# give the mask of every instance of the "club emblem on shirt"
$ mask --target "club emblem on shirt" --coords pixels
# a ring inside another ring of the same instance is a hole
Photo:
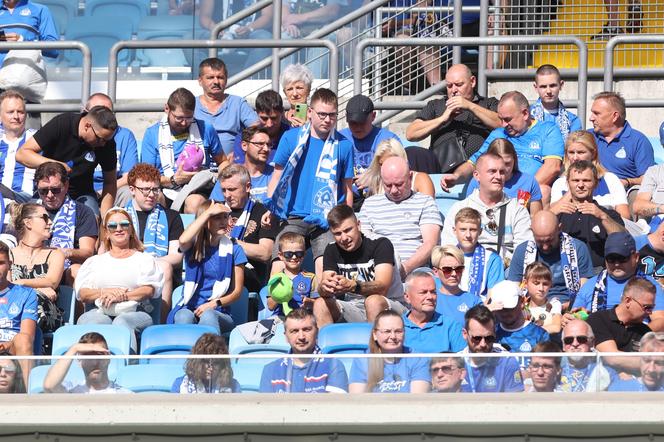
[[[529,145],[530,149],[535,150],[539,150],[541,149],[540,144],[536,141],[532,141]]]
[[[532,347],[530,343],[527,341],[525,341],[520,345],[519,350],[521,352],[530,352],[532,351]]]
[[[496,378],[493,376],[488,376],[490,377],[486,377],[483,382],[486,387],[491,388],[495,388],[497,384]]]
[[[615,157],[621,159],[625,159],[627,156],[624,146],[621,146],[619,150],[616,152]]]
[[[314,197],[314,201],[317,206],[325,208],[330,208],[334,206],[334,199],[331,191],[329,187],[324,187],[319,190]]]
[[[601,230],[599,226],[598,225],[594,225],[596,226],[593,226],[591,230],[594,232],[592,233],[599,234]]]
[[[20,311],[19,307],[14,303],[12,303],[8,311],[9,311],[9,314],[13,315],[17,315]]]
[[[93,162],[95,161],[96,157],[94,152],[92,151],[90,151],[86,153],[84,157],[86,161]]]
[[[457,311],[465,313],[466,312],[470,309],[469,308],[464,302],[457,307]]]
[[[20,15],[25,16],[30,16],[31,14],[31,12],[29,8],[25,8],[20,11]]]

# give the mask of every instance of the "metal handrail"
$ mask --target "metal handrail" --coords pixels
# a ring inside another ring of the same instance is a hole
[[[362,93],[362,67],[364,50],[370,46],[445,46],[449,45],[468,46],[478,46],[520,44],[540,44],[544,43],[553,45],[574,44],[579,51],[578,88],[578,115],[583,125],[585,121],[586,112],[588,54],[587,44],[577,37],[531,36],[507,36],[503,37],[419,38],[392,39],[388,40],[373,38],[360,41],[355,49],[353,65],[354,94]],[[484,78],[484,90],[478,87],[480,95],[487,95],[486,83],[486,71],[481,71],[477,74],[479,79]],[[385,106],[395,110],[410,109],[401,103],[392,103]],[[376,121],[381,122],[397,113],[382,113]]]
[[[48,112],[79,111],[84,106],[90,94],[92,65],[91,52],[89,48],[86,44],[79,41],[34,41],[30,42],[0,42],[0,50],[19,50],[38,49],[42,50],[55,49],[74,49],[79,50],[82,54],[81,104],[53,104],[49,105],[43,104],[27,104],[26,109],[31,112]]]

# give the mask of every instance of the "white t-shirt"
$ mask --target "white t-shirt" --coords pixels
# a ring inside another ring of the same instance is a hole
[[[557,314],[560,315],[562,310],[562,306],[558,298],[555,297],[550,299],[547,303],[542,306],[533,307],[532,304],[528,307],[531,314],[531,322],[535,323],[541,327],[547,326],[551,324],[553,320],[553,316]],[[548,304],[550,308],[547,307]]]

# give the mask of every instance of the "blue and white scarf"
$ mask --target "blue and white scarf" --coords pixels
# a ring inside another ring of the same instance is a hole
[[[578,258],[576,249],[574,245],[573,238],[567,234],[561,231],[560,236],[560,242],[559,246],[560,250],[561,264],[562,271],[566,286],[570,299],[571,306],[580,288],[580,274],[578,264]],[[525,285],[526,267],[535,261],[537,256],[537,246],[535,241],[528,241],[524,255],[522,288],[525,296]]]
[[[145,252],[153,256],[158,257],[167,256],[169,247],[168,234],[168,222],[164,208],[157,204],[153,210],[148,215],[143,236],[143,244],[145,248]],[[140,232],[137,211],[132,200],[127,204],[126,209],[131,218],[135,233]]]
[[[485,250],[483,246],[478,243],[473,253],[472,259],[470,264],[470,268],[468,284],[468,292],[478,297],[481,297],[482,288],[482,284],[484,277],[485,255]]]
[[[51,235],[50,246],[54,248],[64,248],[73,249],[74,247],[75,230],[76,222],[76,203],[67,195],[61,207],[54,218],[51,230]],[[65,261],[65,269],[71,267],[71,261],[67,258]]]
[[[196,382],[192,381],[187,375],[185,375],[180,386],[179,393],[184,394],[209,393],[217,394],[218,393],[232,393],[233,391],[231,387],[222,387],[218,385],[211,386],[213,388],[208,388],[204,383],[200,381]]]
[[[555,121],[561,132],[564,139],[566,139],[570,132],[571,120],[570,115],[560,100],[559,101],[557,114],[555,117]],[[547,113],[542,106],[541,99],[539,99],[531,106],[530,111],[532,118],[538,121],[545,121],[545,113]]]
[[[219,299],[226,294],[230,286],[233,274],[233,241],[226,236],[221,236],[217,253],[210,258],[214,261],[214,266],[217,270],[216,276],[217,280],[214,282],[212,294],[207,300]],[[187,306],[203,281],[204,275],[204,262],[194,262],[186,256],[184,260],[185,268],[185,272],[183,292],[183,297],[179,303],[172,309],[168,316],[167,323],[172,324],[176,313]]]
[[[302,220],[308,223],[317,225],[324,229],[328,228],[326,217],[328,213],[337,203],[337,171],[339,150],[336,135],[336,130],[332,129],[326,140],[316,169],[314,182],[312,184],[312,190],[311,213]],[[280,219],[288,219],[286,211],[290,201],[286,201],[286,195],[291,186],[291,182],[296,168],[308,144],[311,134],[311,122],[307,122],[301,128],[298,135],[298,143],[290,156],[272,196],[264,202],[266,207]],[[295,197],[296,191],[291,191],[291,200]],[[310,183],[302,183],[306,186]]]
[[[607,284],[608,272],[605,268],[603,271],[598,274],[597,279],[595,285],[593,289],[591,307],[590,313],[594,313],[598,311],[605,310],[607,309]],[[646,278],[646,274],[639,270],[635,273],[635,277]]]
[[[252,198],[248,198],[242,213],[235,223],[232,229],[231,233],[231,237],[239,240],[243,240],[250,217],[252,211],[255,203]]]

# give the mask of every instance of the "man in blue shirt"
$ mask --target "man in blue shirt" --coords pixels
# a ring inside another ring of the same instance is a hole
[[[444,317],[435,311],[437,299],[436,284],[433,276],[430,272],[416,270],[407,276],[405,283],[405,299],[411,307],[409,311],[403,315],[405,334],[404,345],[416,353],[432,353],[455,352],[463,350],[465,343],[462,336],[462,324]]]
[[[5,40],[9,42],[29,41],[59,41],[59,34],[51,13],[47,6],[35,3],[28,0],[4,0],[0,6],[0,26],[5,33]],[[59,55],[57,50],[45,50],[41,53],[46,57],[55,58]],[[0,54],[0,65],[4,61],[7,51],[2,51]]]
[[[549,64],[544,64],[538,68],[535,74],[535,81],[533,85],[539,96],[538,100],[530,108],[530,112],[534,120],[541,121],[552,121],[559,127],[564,141],[570,133],[578,130],[582,130],[582,125],[580,119],[574,114],[568,111],[560,100],[559,95],[563,87],[564,83],[556,66]]]
[[[609,386],[609,391],[664,391],[664,358],[661,356],[641,356],[639,369],[641,376],[626,380],[622,379],[617,380]],[[640,348],[639,352],[664,352],[664,333],[660,332],[648,332],[640,339]]]
[[[260,385],[260,393],[344,393],[348,391],[348,378],[344,367],[341,361],[337,359],[326,359],[322,357],[316,358],[288,358],[278,359],[266,365],[263,370]],[[305,309],[295,309],[287,315],[284,324],[286,339],[291,347],[290,355],[314,354],[320,353],[317,343],[318,330],[313,313]]]

